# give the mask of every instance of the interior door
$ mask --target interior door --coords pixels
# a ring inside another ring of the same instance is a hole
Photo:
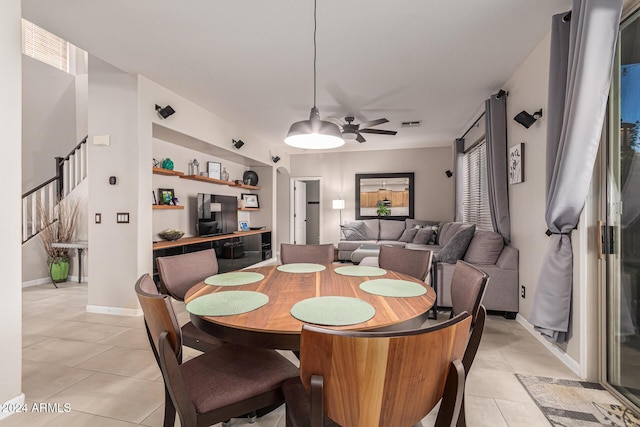
[[[607,214],[606,223],[602,229],[607,271],[606,296],[606,382],[633,404],[640,407],[640,336],[638,328],[640,323],[640,99],[637,95],[640,91],[640,20],[637,12],[621,25],[618,50],[613,76],[610,109],[611,130],[608,140],[607,191]]]
[[[306,193],[306,183],[302,181],[294,180],[294,204],[294,244],[306,244],[306,224],[307,220],[306,213],[307,198]]]

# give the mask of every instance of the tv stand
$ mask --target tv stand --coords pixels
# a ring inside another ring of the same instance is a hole
[[[272,254],[271,245],[271,230],[252,230],[244,232],[238,232],[231,234],[203,237],[191,237],[183,238],[173,241],[159,241],[153,243],[153,268],[154,280],[158,281],[156,258],[166,256],[175,255],[209,249],[215,249],[218,260],[219,273],[227,272],[241,269],[271,258]]]

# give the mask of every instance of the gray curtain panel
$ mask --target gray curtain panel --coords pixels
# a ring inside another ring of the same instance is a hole
[[[463,222],[463,182],[464,178],[462,174],[463,167],[464,147],[465,138],[458,138],[453,141],[454,164],[454,181],[455,189],[454,198],[455,196],[454,205],[454,221],[459,222]]]
[[[553,17],[552,26],[548,107],[546,116],[548,121],[546,178],[547,192],[545,217],[550,237],[537,285],[529,320],[542,335],[551,342],[565,342],[567,337],[571,308],[573,261],[570,233],[577,225],[589,188],[600,138],[610,85],[613,61],[619,28],[622,0],[574,0],[571,15],[561,14]]]
[[[485,102],[486,138],[487,172],[489,202],[490,212],[494,230],[503,236],[507,244],[510,239],[510,223],[508,194],[507,151],[506,110],[506,94],[502,93],[493,95]]]

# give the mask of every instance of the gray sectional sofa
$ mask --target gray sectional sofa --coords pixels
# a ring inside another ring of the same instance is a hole
[[[476,266],[487,273],[490,278],[484,299],[484,304],[487,310],[502,312],[509,318],[514,318],[519,309],[518,250],[511,246],[505,245],[502,237],[495,232],[479,230],[471,235],[467,229],[473,225],[457,222],[449,222],[439,223],[435,221],[407,219],[403,221],[379,219],[351,222],[343,226],[343,239],[338,244],[338,255],[340,260],[349,262],[352,252],[362,245],[390,245],[415,250],[430,250],[434,252],[435,259],[431,275],[435,279],[438,307],[451,307],[450,284],[457,257]],[[452,246],[459,243],[460,238],[451,239],[466,228],[471,240],[462,248],[454,248],[457,255],[452,259],[450,255]],[[437,227],[428,243],[424,241],[426,231],[406,231],[414,230],[418,227],[429,230]],[[437,261],[438,256],[443,249],[447,253],[445,262]],[[420,236],[416,233],[423,233],[422,239],[410,240]],[[366,263],[372,263],[370,259],[365,259]]]

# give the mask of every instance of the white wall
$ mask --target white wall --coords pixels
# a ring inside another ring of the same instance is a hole
[[[2,347],[0,354],[0,404],[11,401],[17,403],[24,400],[21,390],[22,362],[21,364],[22,330],[21,271],[21,139],[22,102],[21,87],[21,4],[20,0],[8,0],[3,3],[0,15],[0,63],[2,67],[0,82],[0,91],[3,101],[0,105],[0,115],[3,119],[3,124],[0,128],[0,156],[4,163],[0,171],[0,180],[4,183],[3,200],[3,207],[0,211],[0,228],[3,238],[3,243],[0,247],[0,258],[4,262],[3,279],[0,285],[2,296],[0,300],[0,340]],[[0,419],[9,414],[0,412]]]
[[[342,221],[346,222],[355,219],[355,173],[401,172],[415,172],[415,218],[450,222],[453,218],[453,201],[454,183],[452,178],[446,178],[445,171],[452,168],[452,154],[449,142],[442,142],[448,147],[383,151],[316,153],[291,155],[291,176],[322,176],[323,184],[321,205],[323,222],[320,232],[320,243],[334,243],[339,241],[339,211],[333,210],[331,201],[339,197],[345,200],[346,207],[342,212]]]
[[[22,130],[23,134],[22,173],[22,192],[28,191],[56,175],[54,157],[65,157],[80,140],[76,136],[76,88],[74,76],[33,58],[23,55],[23,115]]]
[[[89,56],[89,107],[88,116],[89,130],[88,153],[90,171],[88,212],[91,219],[88,232],[90,245],[89,266],[92,276],[88,291],[88,311],[101,312],[114,312],[122,314],[138,313],[138,305],[133,286],[139,274],[137,263],[139,242],[137,231],[139,226],[145,226],[139,214],[139,162],[140,156],[138,142],[138,104],[137,77],[129,75],[97,58]],[[92,138],[97,135],[110,135],[110,146],[93,145]],[[116,224],[116,216],[118,212],[130,213],[130,224]],[[102,224],[95,224],[93,220],[95,213],[102,213]],[[109,176],[116,176],[119,184],[111,186],[108,181]]]

